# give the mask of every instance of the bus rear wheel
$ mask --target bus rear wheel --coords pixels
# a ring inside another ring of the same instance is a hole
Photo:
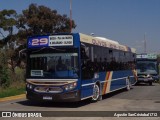
[[[93,92],[92,101],[94,102],[98,101],[98,100],[100,96],[100,89],[99,85],[95,84],[93,88]]]

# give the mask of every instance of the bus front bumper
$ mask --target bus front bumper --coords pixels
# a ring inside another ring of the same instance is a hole
[[[145,83],[150,82],[154,82],[154,79],[152,78],[138,78],[138,81],[136,82],[147,82]]]
[[[82,100],[80,98],[80,92],[79,90],[67,92],[67,93],[56,94],[50,93],[39,93],[29,90],[28,89],[26,93],[26,97],[28,100],[35,101],[46,101],[61,102],[73,102]]]

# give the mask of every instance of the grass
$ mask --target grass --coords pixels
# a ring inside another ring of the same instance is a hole
[[[25,74],[25,69],[22,69],[18,67],[16,67],[15,72],[14,74],[10,69],[8,69],[9,73],[8,75],[10,76],[9,79],[10,77],[9,81],[10,79],[10,84],[9,84],[10,86],[9,87],[3,86],[4,87],[0,86],[0,98],[2,98],[12,96],[23,94],[25,93],[25,76],[24,78]],[[1,81],[1,77],[0,79]]]
[[[21,85],[23,86],[16,87],[18,86],[14,87],[13,86],[5,89],[4,88],[0,88],[0,98],[2,98],[12,96],[23,94],[25,93],[25,85]]]

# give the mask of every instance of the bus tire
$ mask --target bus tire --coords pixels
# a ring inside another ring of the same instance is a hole
[[[100,93],[100,86],[97,84],[95,84],[93,88],[93,92],[92,101],[94,102],[98,101],[101,96]]]
[[[149,85],[152,86],[152,82],[149,82]]]

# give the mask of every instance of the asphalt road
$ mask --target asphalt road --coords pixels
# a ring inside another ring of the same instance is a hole
[[[160,111],[160,85],[155,83],[151,86],[149,86],[145,84],[138,85],[133,87],[130,91],[122,90],[103,96],[103,100],[98,102],[92,103],[88,100],[83,101],[76,103],[55,103],[47,102],[41,103],[31,102],[25,99],[26,98],[22,99],[11,101],[0,102],[0,111],[48,111],[64,111],[65,114],[65,111],[95,111],[93,114],[97,111]],[[93,118],[99,120],[104,119],[104,117],[95,117]],[[69,117],[68,120],[75,119],[79,120],[82,118],[73,118]],[[160,118],[155,117],[151,119],[159,120],[158,119]],[[62,119],[60,120],[64,119],[59,117],[57,118],[53,118],[56,119]],[[132,117],[131,118],[135,120],[138,118]],[[51,119],[49,118],[45,118],[45,120]],[[114,120],[116,118],[109,118]],[[88,118],[92,120],[92,117]],[[73,113],[71,112],[70,114],[74,114],[74,112]],[[146,119],[144,120],[148,119],[150,118],[144,118]],[[142,116],[141,119],[143,118]]]

